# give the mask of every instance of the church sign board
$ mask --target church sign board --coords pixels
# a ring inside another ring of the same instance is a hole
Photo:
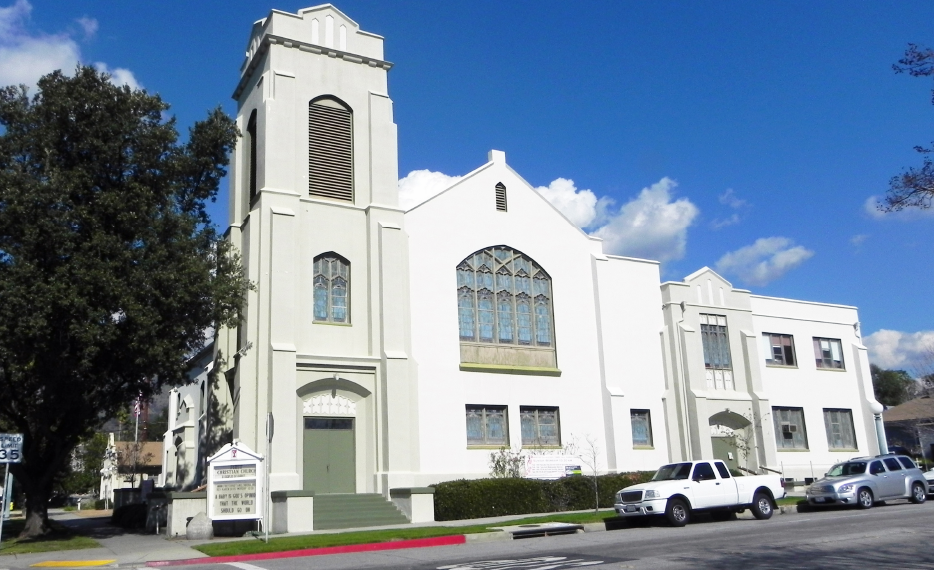
[[[215,455],[208,459],[208,517],[213,520],[263,519],[264,478],[263,456],[255,453],[239,441],[223,446]]]

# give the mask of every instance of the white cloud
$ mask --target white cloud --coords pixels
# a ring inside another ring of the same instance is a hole
[[[711,222],[711,226],[715,229],[720,229],[732,225],[738,224],[741,220],[740,216],[736,212],[728,218],[724,219],[716,219]]]
[[[728,188],[724,193],[718,196],[718,200],[721,204],[725,205],[734,210],[746,210],[749,206],[747,201],[738,197],[732,188]],[[710,223],[711,229],[718,230],[728,226],[735,225],[741,222],[742,218],[738,212],[734,212],[728,218],[716,218]]]
[[[82,29],[85,35],[85,39],[89,39],[93,37],[96,33],[99,26],[97,20],[92,18],[84,17],[80,17],[76,21]]]
[[[850,241],[851,245],[858,247],[860,246],[870,237],[869,234],[858,234],[851,237],[849,241]]]
[[[869,360],[874,364],[887,369],[905,369],[917,375],[921,375],[934,372],[934,331],[922,331],[911,333],[885,329],[881,329],[863,338],[863,342],[869,350]]]
[[[0,7],[0,86],[24,84],[33,89],[40,77],[58,69],[70,75],[81,60],[80,48],[77,42],[67,33],[55,34],[30,34],[25,28],[33,7],[27,0],[18,0],[10,7]],[[135,87],[140,86],[129,70],[119,68],[112,71],[114,84],[125,84]],[[86,38],[97,32],[97,21],[85,17],[77,20]]]
[[[874,195],[867,198],[863,205],[863,210],[870,218],[878,220],[890,219],[901,221],[906,221],[915,220],[919,218],[934,216],[934,208],[923,209],[915,207],[911,207],[893,212],[882,212],[878,207],[882,202],[884,196]]]
[[[794,246],[792,240],[784,237],[759,238],[754,244],[727,253],[716,262],[716,271],[737,276],[744,282],[752,285],[763,286],[775,280],[813,256],[814,252],[800,246]]]
[[[643,189],[637,197],[625,204],[615,213],[609,210],[610,202],[605,203],[607,210],[607,222],[591,234],[604,240],[604,253],[654,259],[662,262],[683,257],[686,248],[687,230],[699,213],[698,208],[686,198],[672,200],[671,194],[678,183],[666,177],[651,186]]]
[[[460,176],[449,176],[440,172],[435,172],[427,170],[414,170],[398,181],[400,207],[407,210],[433,197],[462,179]]]
[[[739,209],[747,204],[747,200],[740,199],[736,196],[735,192],[732,188],[728,188],[725,192],[718,197],[720,203],[728,206],[734,209]]]
[[[105,63],[101,62],[97,62],[93,65],[100,73],[106,73],[110,75],[110,82],[118,86],[126,85],[133,89],[139,89],[142,87],[136,80],[132,72],[124,68],[109,69]]]
[[[594,193],[588,189],[578,190],[572,179],[558,178],[551,182],[548,187],[541,186],[534,189],[544,197],[573,223],[580,228],[589,227],[597,217],[597,207],[598,201]]]

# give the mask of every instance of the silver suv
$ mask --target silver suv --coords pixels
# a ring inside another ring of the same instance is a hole
[[[897,499],[909,499],[915,504],[925,502],[927,494],[927,485],[923,473],[910,458],[892,453],[874,457],[858,458],[834,465],[825,476],[808,487],[806,491],[807,499],[810,505],[838,504],[854,504],[863,509],[868,509],[877,501]]]

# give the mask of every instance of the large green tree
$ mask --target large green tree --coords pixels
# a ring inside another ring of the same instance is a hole
[[[904,370],[894,370],[884,369],[872,363],[870,367],[875,399],[886,406],[897,406],[912,398],[916,388],[914,379]]]
[[[145,399],[165,385],[184,382],[186,357],[202,349],[206,327],[234,323],[246,286],[239,260],[212,225],[205,209],[207,200],[214,200],[238,134],[235,123],[218,108],[190,129],[186,141],[180,143],[174,118],[167,118],[168,105],[156,95],[111,84],[108,75],[80,66],[72,78],[58,71],[43,77],[31,98],[24,86],[0,88],[0,430],[25,433],[24,463],[11,467],[27,498],[24,537],[49,533],[47,503],[56,477],[60,475],[78,443],[140,393]]]
[[[934,199],[934,162],[932,156],[934,149],[916,145],[915,150],[923,155],[923,164],[919,167],[912,167],[891,179],[889,189],[879,206],[881,210],[888,212],[898,211],[907,207],[930,208]],[[914,77],[934,76],[934,50],[910,43],[903,58],[892,66],[897,73],[907,73]],[[931,102],[934,103],[934,95]]]

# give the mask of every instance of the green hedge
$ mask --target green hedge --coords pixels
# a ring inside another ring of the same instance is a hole
[[[593,477],[573,476],[551,481],[516,478],[506,478],[450,481],[432,485],[435,489],[434,499],[435,521],[470,519],[509,515],[593,509],[594,505]],[[650,480],[655,472],[634,472],[597,476],[597,483],[600,508],[613,507],[615,493],[625,487]]]

